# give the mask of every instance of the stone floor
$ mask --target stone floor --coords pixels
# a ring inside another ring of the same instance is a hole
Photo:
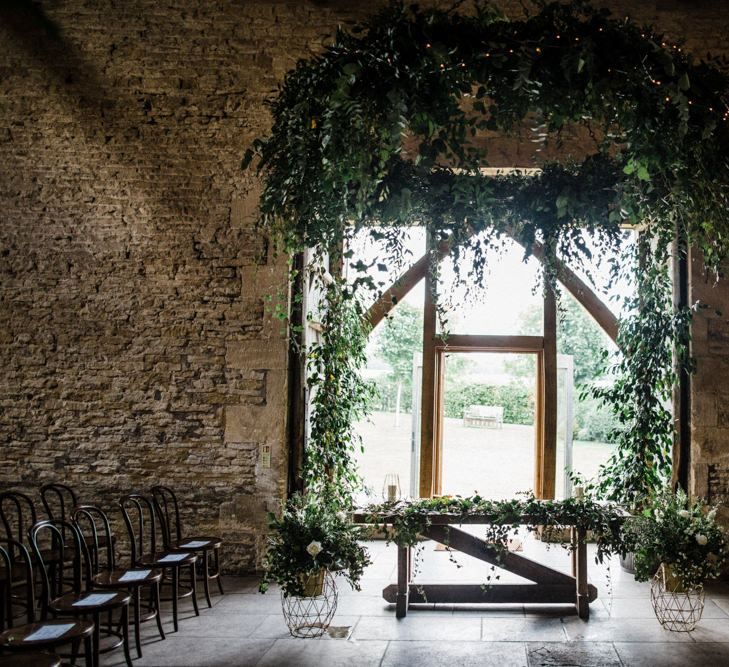
[[[154,634],[154,622],[144,624],[143,658],[133,661],[138,666],[258,666],[332,667],[459,666],[500,667],[545,666],[622,667],[635,666],[718,667],[729,664],[729,586],[719,585],[708,590],[703,619],[693,633],[673,633],[662,629],[652,613],[648,584],[637,583],[614,563],[609,568],[592,566],[591,579],[599,589],[599,598],[591,606],[591,620],[582,622],[568,607],[480,606],[465,607],[424,605],[410,611],[405,619],[395,619],[393,608],[381,599],[381,588],[395,580],[395,550],[381,542],[369,543],[373,559],[359,592],[352,592],[347,584],[340,581],[338,609],[329,635],[316,639],[292,639],[282,619],[280,597],[276,589],[260,595],[255,577],[228,577],[225,596],[215,596],[212,610],[203,604],[199,618],[191,614],[189,601],[184,603],[179,633],[174,633],[166,614],[167,641],[162,641]],[[449,561],[449,553],[435,550],[433,543],[424,543],[419,580],[484,582],[489,567],[467,557],[457,557],[460,568]],[[550,548],[526,536],[523,551],[566,571],[568,564],[567,554],[559,547]],[[102,665],[123,665],[121,652],[115,652],[102,659]]]

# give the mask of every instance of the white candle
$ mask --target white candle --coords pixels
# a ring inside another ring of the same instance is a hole
[[[387,487],[388,491],[387,496],[388,494],[388,501],[391,502],[395,502],[397,499],[397,486],[392,484]]]
[[[581,500],[584,499],[584,487],[582,486],[576,486],[574,490],[574,496],[577,500]]]

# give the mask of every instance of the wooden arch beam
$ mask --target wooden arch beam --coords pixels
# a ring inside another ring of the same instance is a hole
[[[567,290],[588,312],[613,342],[617,342],[618,328],[618,319],[607,306],[588,285],[561,261],[557,259],[556,270],[557,278]],[[420,280],[426,277],[429,266],[429,257],[426,253],[385,290],[378,300],[368,310],[366,317],[371,327],[376,327]],[[436,250],[436,255],[440,260],[449,253],[452,240],[448,239],[439,244]],[[543,245],[536,241],[530,251],[540,261],[544,261],[545,254]],[[515,234],[507,232],[516,241]]]

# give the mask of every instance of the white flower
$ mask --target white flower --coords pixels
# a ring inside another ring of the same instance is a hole
[[[704,546],[708,543],[708,539],[705,535],[701,534],[696,534],[695,538],[697,542],[700,546]]]
[[[713,522],[715,519],[717,512],[717,508],[714,508],[708,512],[707,517],[707,518],[709,522]]]
[[[307,547],[306,550],[312,557],[316,557],[322,550],[322,546],[320,542],[316,541],[312,541]]]
[[[680,517],[685,519],[690,517],[690,513],[689,511],[684,509],[685,510],[680,510],[678,513]]]
[[[346,521],[348,517],[347,513],[343,511],[339,511],[336,515],[338,519],[342,522]]]

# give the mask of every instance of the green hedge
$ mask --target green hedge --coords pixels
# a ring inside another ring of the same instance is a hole
[[[531,391],[519,383],[514,383],[497,386],[482,384],[449,383],[445,391],[444,400],[445,413],[446,417],[463,418],[465,409],[472,405],[481,405],[500,406],[504,408],[504,423],[530,425],[534,423],[534,397]]]

